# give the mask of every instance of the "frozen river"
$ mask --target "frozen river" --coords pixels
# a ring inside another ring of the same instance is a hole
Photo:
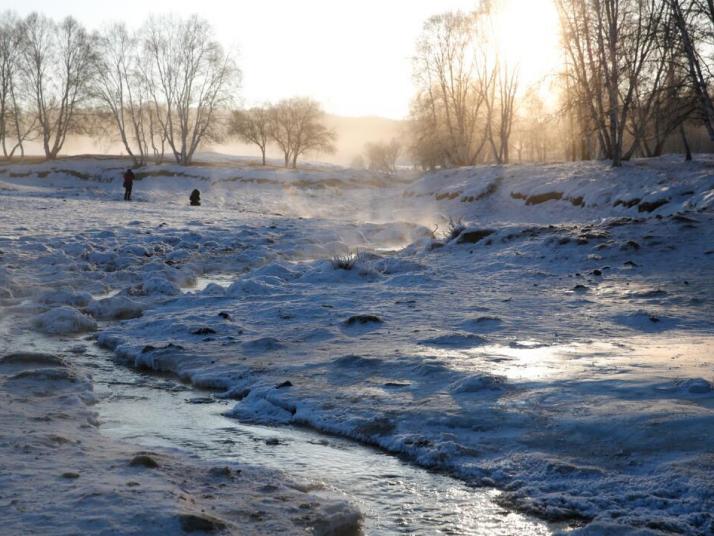
[[[713,340],[714,258],[713,180],[708,162],[686,165],[664,158],[629,164],[615,171],[596,163],[475,168],[437,172],[407,186],[360,187],[353,170],[284,172],[194,166],[178,179],[161,167],[137,186],[137,203],[117,203],[111,181],[79,181],[71,175],[1,178],[0,287],[7,343],[33,345],[32,332],[59,343],[53,351],[93,372],[104,435],[149,448],[170,447],[210,461],[227,460],[285,470],[287,477],[323,483],[317,493],[347,497],[363,511],[368,533],[541,534],[561,525],[588,535],[634,529],[707,534],[714,526],[710,473],[714,424]],[[75,160],[70,165],[99,176],[113,176],[112,163]],[[178,200],[199,185],[206,205],[194,211]],[[639,210],[631,199],[648,199],[656,209]],[[241,173],[269,182],[246,186]],[[88,337],[75,353],[76,337]]]

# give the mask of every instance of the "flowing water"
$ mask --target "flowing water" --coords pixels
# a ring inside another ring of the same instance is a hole
[[[100,416],[100,431],[113,438],[146,448],[175,448],[195,457],[216,462],[229,461],[281,470],[291,478],[321,484],[318,494],[339,495],[357,505],[364,514],[364,533],[370,535],[427,534],[482,535],[544,535],[552,532],[546,523],[503,509],[495,503],[498,491],[471,487],[459,480],[423,469],[393,456],[351,441],[295,427],[272,427],[246,424],[222,415],[233,403],[212,398],[209,393],[198,391],[168,376],[138,372],[115,362],[110,352],[98,347],[90,340],[50,338],[26,331],[13,334],[11,346],[5,345],[4,351],[24,350],[63,354],[91,374],[99,401],[95,408]]]
[[[162,376],[143,374],[118,366],[109,359],[100,357],[103,351],[92,348],[88,354],[94,369],[95,390],[102,400],[98,406],[103,434],[149,447],[178,448],[204,459],[215,461],[227,460],[285,471],[292,478],[323,483],[326,493],[339,494],[358,505],[365,516],[365,534],[541,535],[551,533],[545,524],[505,510],[493,502],[497,492],[471,488],[459,480],[422,469],[393,456],[351,441],[292,427],[271,427],[245,424],[221,415],[234,402],[217,401],[202,393]]]

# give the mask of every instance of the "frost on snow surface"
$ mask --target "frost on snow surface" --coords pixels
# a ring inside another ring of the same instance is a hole
[[[122,161],[81,159],[0,168],[0,305],[34,329],[58,336],[95,331],[98,342],[130,366],[163,370],[234,401],[233,416],[261,423],[299,424],[350,437],[402,455],[421,465],[445,470],[475,484],[498,487],[501,504],[551,520],[576,524],[581,534],[714,533],[714,445],[714,177],[711,158],[702,156],[692,164],[673,156],[632,162],[617,170],[599,162],[540,165],[490,166],[437,171],[410,183],[337,168],[309,168],[298,172],[231,165],[149,166],[139,175],[133,204],[119,202]],[[70,382],[49,373],[38,365],[34,381]],[[188,207],[187,194],[199,186],[204,206]]]

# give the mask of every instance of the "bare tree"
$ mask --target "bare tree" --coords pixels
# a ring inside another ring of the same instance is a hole
[[[416,95],[411,104],[408,126],[409,140],[409,152],[412,159],[424,170],[432,170],[438,167],[447,167],[447,156],[442,148],[443,137],[439,130],[440,125],[439,116],[434,113],[433,101],[427,91]]]
[[[272,137],[284,155],[285,167],[296,168],[298,158],[308,152],[320,152],[331,153],[335,151],[334,142],[336,138],[335,132],[327,128],[323,123],[324,114],[318,102],[301,96],[281,101],[270,109],[271,124],[270,131]]]
[[[696,98],[689,81],[682,51],[682,40],[674,22],[673,12],[667,8],[657,39],[657,44],[651,60],[645,67],[640,82],[634,91],[633,108],[629,133],[636,142],[632,147],[645,156],[660,156],[668,139],[678,131],[683,124],[696,108]]]
[[[32,111],[36,116],[45,155],[49,159],[55,159],[63,146],[69,132],[79,127],[77,112],[80,105],[88,97],[95,58],[94,40],[78,22],[70,16],[57,24],[41,14],[33,13],[23,21],[22,74],[28,89],[32,95]]]
[[[295,135],[295,130],[293,114],[289,100],[284,100],[270,107],[269,111],[270,117],[270,122],[269,129],[271,137],[278,147],[284,156],[284,165],[287,169],[290,164],[292,155],[293,139]]]
[[[149,152],[148,129],[149,115],[152,111],[148,101],[146,84],[138,65],[140,61],[138,39],[130,33],[122,22],[110,26],[98,37],[98,54],[96,82],[94,86],[94,94],[108,111],[121,141],[129,156],[133,158],[136,164],[144,164]]]
[[[637,90],[640,86],[645,68],[652,57],[664,11],[664,3],[660,0],[558,0],[569,67],[569,71],[572,75],[576,98],[586,104],[591,119],[596,126],[601,149],[605,156],[612,160],[613,166],[620,166],[624,156],[629,157],[639,142],[638,131],[629,150],[624,149],[626,127],[630,121]]]
[[[509,142],[516,154],[517,161],[543,162],[547,160],[550,153],[560,145],[564,146],[568,144],[569,140],[562,135],[566,132],[562,124],[558,123],[557,114],[550,113],[545,103],[539,94],[537,87],[533,86],[526,90],[520,100],[520,104],[514,118],[513,125],[513,139]]]
[[[444,156],[438,159],[450,166],[472,165],[478,160],[487,138],[485,130],[477,127],[482,118],[485,94],[483,82],[479,76],[483,68],[479,63],[487,54],[479,54],[478,47],[482,45],[483,32],[478,23],[478,14],[455,12],[434,16],[427,20],[417,46],[417,51],[414,60],[414,74],[418,95],[412,110],[413,124],[420,127],[418,145],[436,147]],[[429,133],[429,142],[422,138]]]
[[[490,1],[482,1],[472,13],[447,13],[430,18],[426,23],[417,45],[417,51],[414,61],[414,77],[417,87],[417,95],[412,104],[411,113],[412,139],[411,153],[423,167],[472,165],[489,159],[484,150],[486,143],[490,144],[493,160],[502,163],[509,161],[509,147],[518,89],[518,65],[507,60],[499,60],[500,54],[494,19],[495,9]]]
[[[711,74],[701,52],[697,47],[696,36],[699,30],[704,28],[705,33],[710,35],[714,29],[714,0],[668,0],[674,22],[681,35],[683,51],[686,58],[691,84],[699,103],[702,114],[702,119],[709,135],[710,140],[714,141],[714,104],[709,89]]]
[[[488,86],[485,101],[487,113],[486,126],[487,137],[492,148],[494,161],[499,164],[509,164],[509,145],[515,111],[515,99],[518,88],[518,68],[510,66],[507,62],[501,62],[497,60],[488,79]]]
[[[156,122],[177,163],[189,165],[196,150],[202,142],[218,137],[221,114],[232,105],[235,88],[239,80],[240,73],[233,59],[213,37],[209,23],[193,15],[184,21],[173,17],[151,18],[143,29],[143,46],[146,60],[141,65],[154,111]]]
[[[271,114],[268,107],[265,106],[261,107],[254,107],[248,110],[237,110],[232,112],[228,130],[230,134],[236,136],[243,141],[257,145],[261,151],[262,161],[262,165],[266,166],[266,149],[271,137]]]
[[[24,156],[24,141],[28,139],[34,129],[34,123],[26,117],[21,105],[21,96],[23,92],[20,86],[19,67],[21,48],[23,44],[20,20],[10,12],[6,12],[0,15],[0,145],[1,143],[4,158],[11,158],[17,150]],[[9,149],[8,144],[13,144]]]
[[[397,168],[397,162],[402,150],[400,142],[394,138],[388,142],[368,143],[365,148],[365,152],[368,162],[367,166],[370,170],[383,171],[390,173],[396,172]]]

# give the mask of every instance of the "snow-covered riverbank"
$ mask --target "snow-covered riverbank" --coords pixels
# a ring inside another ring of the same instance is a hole
[[[626,530],[704,532],[713,531],[710,434],[714,431],[713,357],[714,325],[714,177],[709,159],[687,165],[665,158],[634,163],[614,172],[601,163],[476,168],[439,172],[408,186],[365,180],[367,187],[354,187],[354,172],[329,171],[340,182],[306,188],[307,177],[280,179],[284,184],[231,182],[207,168],[190,170],[193,178],[149,175],[134,187],[139,203],[119,203],[118,183],[104,161],[71,161],[83,178],[52,169],[16,166],[0,174],[0,251],[0,295],[6,311],[33,328],[47,333],[98,332],[98,340],[131,366],[165,370],[234,401],[233,415],[260,423],[305,424],[398,452],[423,465],[448,470],[472,483],[503,488],[502,502],[546,518],[587,521],[582,533]],[[185,206],[189,190],[200,183],[205,205],[196,210]],[[348,270],[334,266],[333,256],[362,251]],[[466,228],[446,238],[447,220],[461,218]],[[198,278],[212,279],[222,282],[191,291]]]
[[[360,513],[343,500],[314,496],[309,484],[292,482],[281,472],[237,463],[220,464],[204,462],[165,449],[145,450],[135,443],[112,441],[99,433],[91,379],[71,363],[71,359],[57,354],[28,351],[6,353],[11,337],[4,333],[0,364],[0,425],[3,431],[0,446],[0,499],[4,534],[173,534],[198,531],[249,534],[283,533],[320,534],[358,533]],[[69,349],[68,355],[82,353],[84,345],[80,344]]]

